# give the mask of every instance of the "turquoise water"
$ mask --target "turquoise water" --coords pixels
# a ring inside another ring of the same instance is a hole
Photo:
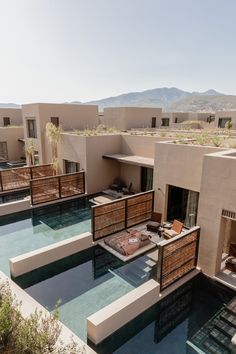
[[[86,319],[88,317],[129,292],[152,277],[156,273],[154,261],[152,272],[147,265],[150,260],[147,256],[143,256],[126,264],[122,262],[114,256],[100,247],[97,246],[69,257],[17,278],[15,281],[28,293],[40,303],[51,311],[54,309],[56,303],[60,298],[59,313],[61,321],[83,340],[87,342]]]
[[[89,203],[87,199],[77,199],[79,200],[59,204],[37,209],[34,212],[30,211],[14,214],[4,217],[0,217],[0,268],[5,274],[9,275],[9,270],[8,259],[19,255],[54,243],[63,240],[90,230],[91,226],[91,211]]]

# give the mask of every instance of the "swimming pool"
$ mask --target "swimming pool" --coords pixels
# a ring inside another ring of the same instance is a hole
[[[0,204],[3,204],[15,201],[24,199],[25,198],[30,194],[29,190],[25,190],[23,191],[18,191],[10,192],[4,195],[1,195],[0,198]]]
[[[150,258],[146,255],[138,258],[127,264],[122,262],[116,257],[99,246],[95,246],[85,251],[80,252],[74,255],[16,278],[15,281],[29,294],[50,311],[54,309],[56,303],[60,299],[59,312],[61,321],[83,340],[87,341],[86,318],[93,314],[156,275],[156,262],[151,265]]]
[[[212,332],[215,326],[219,323],[221,314],[223,313],[225,306],[235,295],[233,291],[212,280],[210,280],[201,274],[166,297],[158,303],[130,322],[104,341],[98,346],[93,348],[100,354],[105,354],[109,353],[120,354],[178,354],[209,353],[224,354],[229,353],[223,345],[217,344],[212,337]],[[92,343],[88,343],[92,346]]]
[[[0,268],[5,274],[9,275],[9,270],[8,259],[16,256],[48,245],[68,238],[91,230],[91,210],[88,198],[80,198],[72,201],[60,203],[45,207],[0,217]]]

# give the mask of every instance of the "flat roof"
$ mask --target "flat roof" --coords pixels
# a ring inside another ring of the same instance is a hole
[[[107,155],[103,155],[103,158],[115,160],[121,163],[125,163],[135,165],[144,167],[153,168],[154,166],[154,159],[140,156],[133,155],[119,154],[105,154]]]

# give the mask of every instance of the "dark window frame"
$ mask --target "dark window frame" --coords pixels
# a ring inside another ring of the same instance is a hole
[[[59,126],[59,117],[51,117],[51,123],[57,127]]]
[[[3,117],[3,123],[4,127],[9,126],[11,125],[10,121],[10,117]]]
[[[27,132],[28,138],[37,138],[37,133],[36,120],[34,119],[27,119]],[[30,127],[30,125],[31,124],[34,126]]]

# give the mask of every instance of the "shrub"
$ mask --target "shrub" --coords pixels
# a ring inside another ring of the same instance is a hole
[[[227,121],[225,125],[225,128],[229,130],[231,130],[233,126],[233,125],[232,121]]]
[[[57,309],[53,314],[46,315],[41,311],[36,311],[27,318],[25,319],[21,316],[20,309],[20,303],[16,301],[12,294],[8,283],[0,283],[0,352],[4,354],[10,353],[19,354],[79,354],[86,353],[85,348],[80,346],[72,340],[69,344],[65,345],[59,339],[61,331],[61,325],[58,320],[58,313]]]
[[[214,146],[219,147],[220,147],[222,142],[220,137],[217,135],[216,135],[212,138],[212,142]]]

